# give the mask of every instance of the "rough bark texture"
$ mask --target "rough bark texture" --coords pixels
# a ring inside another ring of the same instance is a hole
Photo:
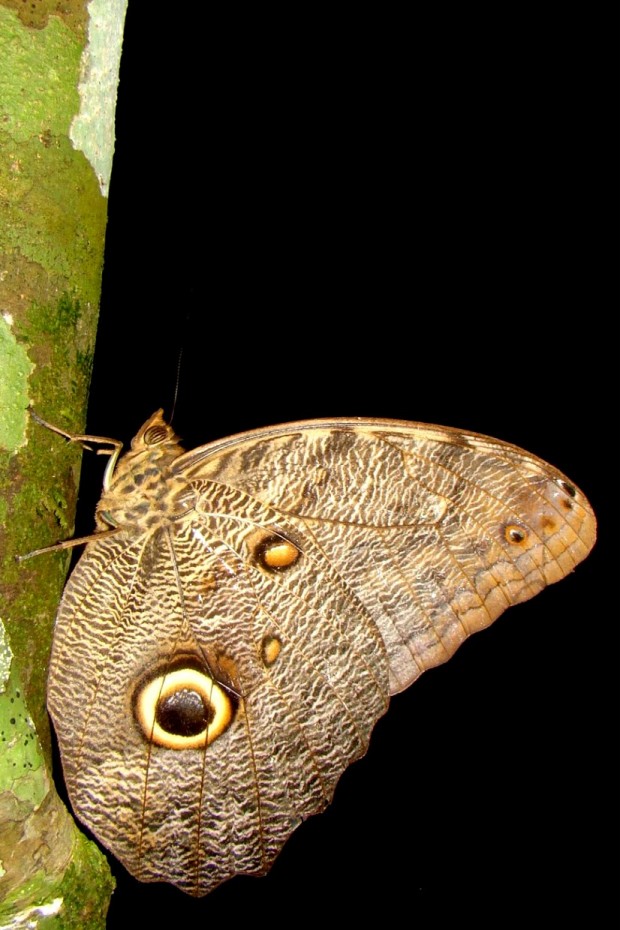
[[[80,450],[32,421],[27,412],[29,404],[47,420],[70,431],[83,431],[98,312],[113,137],[113,115],[125,0],[71,1],[67,4],[6,2],[0,8],[0,202],[2,210],[0,233],[0,745],[0,926],[103,927],[112,883],[107,864],[94,845],[84,839],[56,795],[50,776],[50,736],[45,703],[46,672],[55,613],[71,554],[62,551],[17,564],[14,556],[71,536],[79,476]]]

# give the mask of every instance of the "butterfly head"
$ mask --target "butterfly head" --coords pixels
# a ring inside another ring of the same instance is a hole
[[[184,450],[179,442],[179,438],[169,424],[164,419],[161,407],[146,421],[132,441],[131,446],[132,452],[141,452],[151,450],[157,447],[165,448],[167,452],[174,451],[180,455]]]

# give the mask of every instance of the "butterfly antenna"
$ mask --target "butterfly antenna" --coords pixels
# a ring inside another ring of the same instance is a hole
[[[188,322],[191,317],[191,313],[187,312],[185,317],[183,325],[181,342],[178,353],[175,384],[172,406],[169,419],[170,426],[172,425],[179,393],[181,370],[188,326]]]
[[[172,424],[174,417],[179,391],[180,376],[183,353],[183,346],[181,346],[179,350],[177,362],[175,385],[171,410],[169,419],[169,423]]]

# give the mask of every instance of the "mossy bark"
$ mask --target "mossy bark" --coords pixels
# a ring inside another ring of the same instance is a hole
[[[103,928],[112,884],[107,864],[94,845],[83,838],[57,796],[51,779],[50,736],[45,703],[46,672],[55,613],[70,558],[69,552],[57,552],[17,564],[15,556],[71,536],[79,477],[81,450],[40,426],[27,415],[29,405],[48,421],[73,432],[83,432],[98,313],[107,211],[107,192],[113,147],[113,115],[125,0],[69,0],[67,4],[6,2],[0,6],[0,79],[2,118],[0,125],[0,253],[0,809],[0,925]]]

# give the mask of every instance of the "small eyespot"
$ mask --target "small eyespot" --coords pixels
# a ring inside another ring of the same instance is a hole
[[[512,544],[522,544],[527,540],[528,534],[524,528],[517,524],[510,524],[504,527],[504,534],[506,541]]]
[[[175,750],[203,748],[209,745],[229,727],[234,717],[236,707],[230,695],[205,670],[189,667],[180,667],[155,677],[138,690],[134,703],[136,719],[146,739],[153,744]]]
[[[272,635],[263,637],[261,645],[261,655],[263,663],[266,667],[272,666],[278,658],[282,649],[282,642],[278,637]]]
[[[260,542],[255,551],[255,558],[260,566],[270,571],[279,571],[287,569],[294,565],[299,559],[301,554],[300,550],[289,540],[282,536],[272,536]]]
[[[562,479],[558,479],[557,483],[560,488],[567,494],[571,497],[575,499],[577,493],[575,487]]]

